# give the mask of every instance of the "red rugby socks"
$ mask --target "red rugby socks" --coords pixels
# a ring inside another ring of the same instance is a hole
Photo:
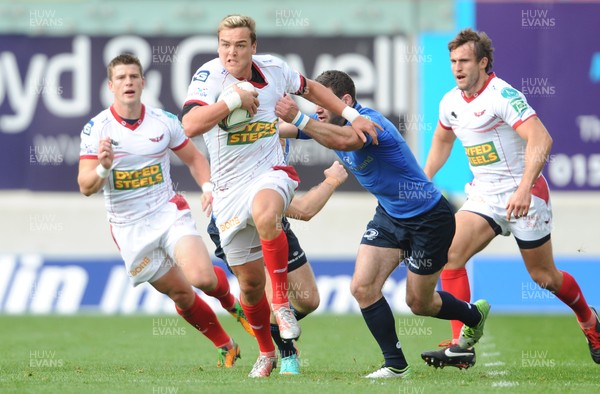
[[[444,269],[441,274],[441,285],[443,290],[453,295],[458,299],[469,302],[471,297],[469,281],[466,269],[464,267],[459,269]],[[455,320],[451,320],[452,336],[453,343],[458,343],[458,339],[463,325],[462,321]]]

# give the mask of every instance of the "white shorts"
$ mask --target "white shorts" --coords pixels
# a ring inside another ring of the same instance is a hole
[[[460,209],[462,211],[468,211],[480,214],[493,220],[498,226],[502,235],[507,236],[512,233],[517,240],[526,241],[537,241],[547,236],[551,233],[552,223],[552,212],[548,186],[544,177],[540,176],[532,189],[532,197],[531,202],[527,216],[522,218],[506,220],[506,207],[508,200],[515,190],[499,194],[485,194],[478,190],[476,186],[470,183],[466,184],[465,189],[467,196],[467,200]]]
[[[291,178],[285,170],[275,170],[263,174],[253,180],[253,183],[243,188],[230,189],[223,191],[214,190],[213,212],[219,232],[222,247],[227,257],[227,261],[230,266],[235,266],[259,259],[262,255],[262,251],[260,239],[252,218],[252,203],[255,196],[260,190],[269,189],[277,191],[284,200],[284,211],[286,210],[298,185],[298,181]]]
[[[176,195],[170,202],[151,215],[129,225],[111,225],[111,231],[125,264],[129,277],[134,287],[144,282],[152,282],[158,279],[168,272],[174,266],[174,256],[176,244],[182,237],[190,235],[200,236],[196,228],[195,223],[188,205],[182,196]]]

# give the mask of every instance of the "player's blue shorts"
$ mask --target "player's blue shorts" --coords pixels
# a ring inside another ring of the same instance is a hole
[[[308,262],[306,255],[303,249],[302,249],[296,236],[291,229],[291,225],[285,216],[282,220],[282,228],[287,236],[289,248],[288,257],[288,273],[297,269]],[[215,245],[215,256],[219,258],[225,262],[230,270],[225,254],[221,246],[220,238],[218,229],[216,225],[214,216],[211,216],[211,220],[207,228],[207,231],[211,239]]]
[[[455,232],[455,219],[450,203],[442,196],[440,201],[429,211],[418,216],[406,219],[393,218],[379,205],[373,218],[369,223],[361,241],[362,244],[385,248],[403,249],[404,253],[404,262],[409,270],[420,275],[429,275],[441,270],[447,262],[449,249]]]

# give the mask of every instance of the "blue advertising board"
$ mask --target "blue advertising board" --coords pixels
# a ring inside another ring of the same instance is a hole
[[[106,314],[150,313],[154,314],[175,313],[172,301],[146,283],[133,288],[130,283],[123,264],[118,256],[112,259],[74,258],[46,258],[39,255],[0,255],[0,313],[15,314],[45,314],[49,313],[68,314],[87,312]],[[321,305],[317,312],[340,313],[359,313],[359,308],[350,292],[350,282],[355,262],[348,260],[318,260],[311,263],[316,277],[320,293]],[[402,265],[393,273],[383,291],[396,311],[405,311],[405,288],[406,268]],[[223,311],[217,300],[200,293],[215,311]],[[239,295],[239,287],[236,277],[229,275],[233,295]],[[223,267],[222,263],[214,263]]]
[[[142,313],[151,314],[175,314],[172,301],[147,284],[131,287],[123,263],[118,257],[105,259],[81,258],[49,258],[38,255],[0,255],[0,314],[72,314],[79,313],[120,314]],[[531,280],[519,257],[478,257],[469,263],[473,299],[485,298],[492,304],[494,313],[566,313],[570,310],[551,293]],[[316,313],[331,313],[335,314],[360,313],[359,307],[350,292],[350,283],[355,263],[350,259],[338,260],[317,260],[311,262],[322,302]],[[588,303],[600,306],[600,289],[595,283],[600,276],[600,258],[565,258],[557,258],[557,267],[571,273],[578,281]],[[384,286],[383,293],[395,313],[411,313],[405,302],[407,268],[401,264],[393,273]],[[217,301],[200,293],[216,312],[224,312]],[[236,278],[229,275],[232,293],[239,296],[239,288]]]
[[[521,313],[568,313],[570,309],[542,285],[535,283],[530,277],[520,257],[477,257],[473,263],[470,273],[471,280],[472,300],[484,298],[489,301],[494,313],[516,312]],[[600,258],[563,256],[556,259],[556,265],[558,269],[568,272],[576,279],[589,305],[600,305],[600,289],[597,284],[600,277]]]

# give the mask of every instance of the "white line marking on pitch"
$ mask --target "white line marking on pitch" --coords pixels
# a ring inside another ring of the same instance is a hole
[[[497,381],[499,382],[494,382],[492,383],[492,387],[511,387],[518,386],[519,384],[518,382],[512,381]]]
[[[500,366],[504,366],[505,364],[505,363],[501,361],[497,361],[495,362],[485,363],[484,366],[487,367]]]
[[[484,357],[496,357],[500,356],[501,353],[498,351],[496,352],[485,352],[481,355]]]
[[[486,373],[489,376],[503,376],[508,375],[508,371],[504,370],[499,370],[495,371],[490,371]]]

